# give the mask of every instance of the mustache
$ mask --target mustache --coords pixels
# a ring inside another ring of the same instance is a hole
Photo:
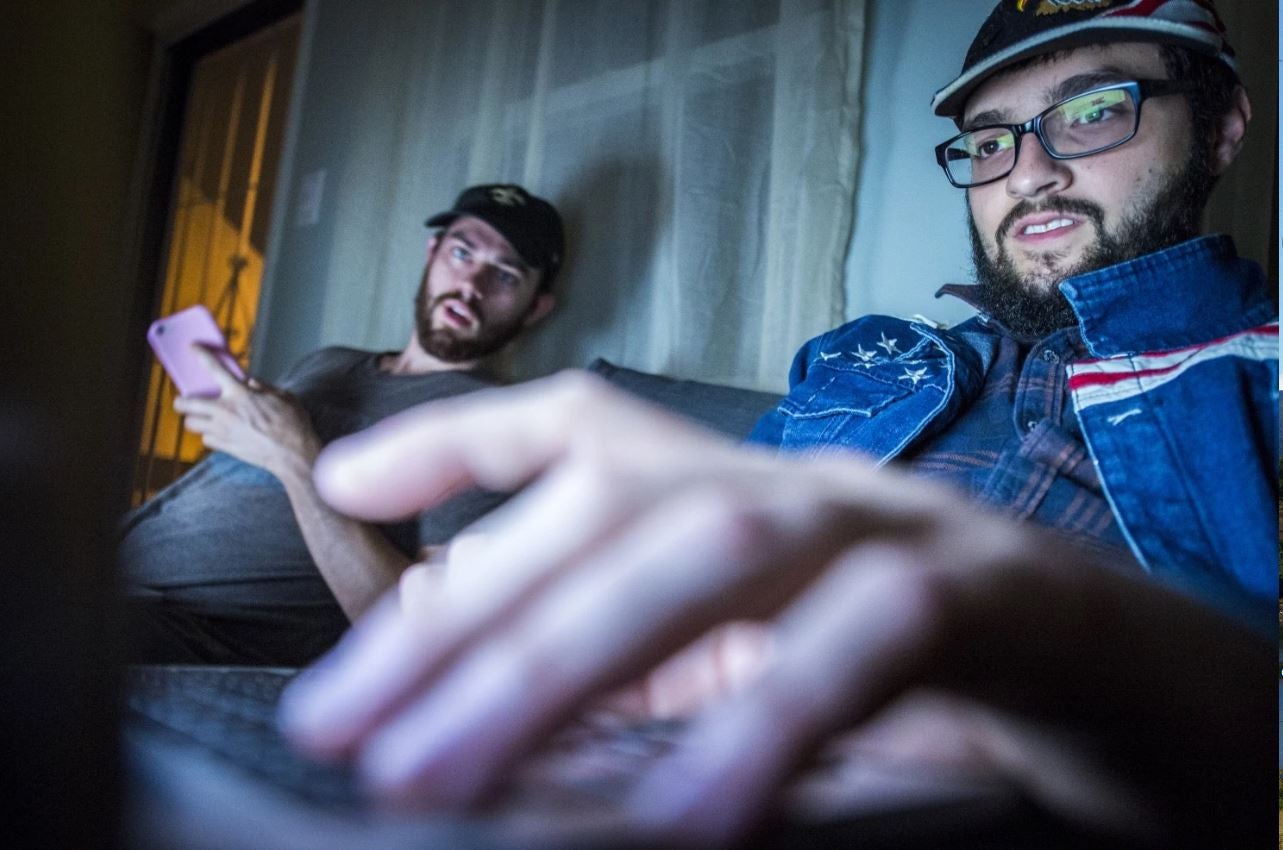
[[[1103,232],[1103,209],[1098,205],[1087,200],[1052,197],[1038,203],[1022,200],[1001,220],[996,232],[996,240],[1001,242],[1018,220],[1028,215],[1050,212],[1080,215],[1092,221],[1098,232]]]

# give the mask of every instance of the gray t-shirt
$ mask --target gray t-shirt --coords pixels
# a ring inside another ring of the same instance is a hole
[[[307,549],[282,484],[268,471],[216,451],[127,517],[119,555],[128,595],[166,600],[208,613],[233,615],[247,608],[306,616],[306,610],[333,610],[336,603]],[[324,443],[360,430],[388,416],[427,401],[463,394],[494,385],[494,380],[474,372],[453,371],[409,376],[388,374],[377,369],[381,354],[345,348],[326,348],[302,360],[280,384],[298,398],[311,418],[313,428]],[[421,545],[442,543],[502,500],[499,495],[478,492],[463,494],[413,521],[379,527],[400,551],[413,558]]]

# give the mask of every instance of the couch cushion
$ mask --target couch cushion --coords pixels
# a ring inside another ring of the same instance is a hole
[[[746,437],[760,417],[778,403],[781,397],[772,393],[667,377],[621,367],[599,358],[591,363],[587,370],[600,375],[616,386],[636,396],[667,409],[704,426],[738,439]]]

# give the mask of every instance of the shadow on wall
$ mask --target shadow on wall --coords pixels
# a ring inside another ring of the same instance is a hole
[[[554,285],[559,305],[547,320],[516,344],[506,356],[506,372],[518,380],[537,377],[529,363],[553,364],[553,368],[584,367],[597,356],[617,357],[633,348],[632,342],[647,331],[630,322],[630,311],[651,288],[646,285],[653,273],[660,235],[669,225],[667,203],[662,203],[660,187],[668,181],[657,158],[616,158],[578,170],[553,201],[561,212],[566,230],[566,265]],[[654,211],[651,215],[637,215],[637,209]]]

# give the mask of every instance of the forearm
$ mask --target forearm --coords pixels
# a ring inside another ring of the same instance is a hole
[[[382,594],[395,585],[401,574],[412,561],[389,542],[376,526],[356,521],[333,510],[320,499],[313,485],[309,466],[276,473],[284,485],[297,522],[310,553],[318,569],[348,618],[354,620],[368,609]]]
[[[321,574],[347,616],[352,619],[364,612],[378,596],[394,585],[411,560],[390,544],[378,529],[335,512],[319,498],[312,481],[312,467],[322,446],[303,405],[291,394],[251,380],[244,383],[222,370],[207,352],[200,355],[219,378],[221,394],[217,399],[179,398],[174,407],[186,416],[185,427],[201,435],[207,447],[228,453],[242,461],[268,470],[283,484],[306,545]]]

